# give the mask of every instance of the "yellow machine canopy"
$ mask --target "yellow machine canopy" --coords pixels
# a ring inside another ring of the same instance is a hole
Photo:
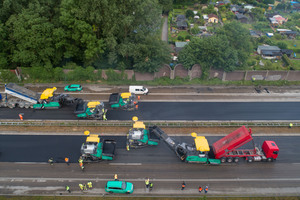
[[[121,93],[121,97],[124,99],[128,99],[131,95],[131,93]]]
[[[51,97],[53,97],[54,90],[55,91],[58,89],[55,87],[52,88],[48,88],[45,90],[43,92],[40,97],[40,99],[45,100],[46,100]]]
[[[197,134],[195,133],[190,134],[194,137],[196,138],[194,140],[197,151],[205,152],[209,152],[210,150],[209,145],[207,139],[203,136],[197,136]]]
[[[140,129],[140,128],[145,129],[146,128],[143,122],[139,121],[137,121],[133,124],[133,128]]]
[[[100,141],[100,137],[98,135],[94,134],[90,134],[88,138],[87,136],[86,142],[95,142],[99,143]]]

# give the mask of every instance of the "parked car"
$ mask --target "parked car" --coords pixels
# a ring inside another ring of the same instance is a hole
[[[111,193],[124,193],[129,194],[133,193],[134,189],[134,187],[132,183],[124,181],[119,181],[115,180],[117,181],[108,181],[105,187],[105,191]]]
[[[78,84],[73,84],[65,86],[64,91],[81,91],[82,90],[82,86]]]

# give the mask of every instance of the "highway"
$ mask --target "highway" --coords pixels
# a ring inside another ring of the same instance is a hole
[[[38,136],[10,135],[0,135],[0,149],[1,153],[0,160],[0,194],[29,195],[69,195],[63,190],[66,184],[70,185],[72,191],[71,195],[105,195],[104,188],[106,180],[112,180],[114,173],[118,174],[119,179],[130,181],[134,183],[135,187],[134,195],[170,196],[174,195],[179,196],[199,196],[197,189],[198,185],[209,186],[209,195],[266,196],[283,196],[300,195],[300,160],[298,147],[300,136],[274,136],[254,137],[255,143],[261,145],[264,139],[275,140],[280,149],[278,160],[272,163],[261,162],[257,163],[240,162],[239,164],[223,164],[219,166],[214,166],[182,163],[172,151],[161,141],[158,146],[126,151],[125,146],[125,136],[101,136],[105,138],[114,139],[118,142],[115,161],[87,164],[84,172],[80,171],[77,161],[81,144],[85,141],[85,136],[74,136],[42,135]],[[78,183],[93,181],[95,189],[83,192],[79,191]],[[145,177],[149,177],[154,183],[154,190],[147,194],[143,183]],[[58,162],[51,166],[46,162],[51,155]],[[192,142],[192,137],[175,137],[176,140]],[[69,167],[62,161],[66,155],[73,162]],[[209,136],[207,141],[211,144],[221,137],[215,136]],[[180,191],[180,185],[183,180],[187,183],[186,190]]]
[[[126,111],[109,110],[107,114],[107,120],[130,120],[134,116],[138,116],[140,120],[300,120],[300,102],[223,102],[139,102],[139,110],[130,112]],[[24,113],[24,119],[49,120],[76,120],[77,118],[73,112],[75,107],[64,107],[57,110],[41,110],[23,109],[17,108],[13,109],[5,108],[0,108],[0,119],[18,119],[18,113]]]

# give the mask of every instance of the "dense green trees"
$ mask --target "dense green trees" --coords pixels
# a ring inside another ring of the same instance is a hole
[[[195,64],[200,64],[204,71],[212,67],[218,69],[222,69],[226,71],[230,71],[234,70],[239,67],[244,65],[250,54],[252,47],[248,30],[242,27],[240,23],[236,22],[232,22],[224,25],[224,27],[218,30],[216,35],[210,37],[200,38],[193,38],[189,44],[185,46],[183,50],[180,53],[178,58],[180,63],[182,63],[188,70]]]
[[[0,68],[13,68],[17,66],[28,67],[44,67],[47,69],[63,65],[70,61],[85,66],[93,66],[101,69],[104,65],[109,68],[130,69],[152,72],[157,70],[161,64],[169,61],[170,57],[169,50],[166,43],[161,42],[159,30],[161,23],[162,6],[166,12],[172,5],[172,1],[168,0],[162,0],[158,2],[157,0],[88,0],[84,1],[78,0],[3,0],[0,4]]]

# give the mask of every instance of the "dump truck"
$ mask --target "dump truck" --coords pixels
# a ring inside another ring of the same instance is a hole
[[[18,107],[23,108],[46,109],[56,109],[64,105],[71,105],[77,103],[78,99],[65,94],[54,95],[54,91],[55,92],[57,88],[56,87],[50,88],[46,88],[41,95],[24,87],[18,85],[14,83],[7,83],[9,84],[5,84],[5,94],[13,97],[6,98],[8,97],[6,97],[4,102],[1,102],[1,107],[6,107],[13,108]]]
[[[248,130],[245,126],[243,126],[224,137],[212,144],[213,153],[216,159],[220,159],[222,163],[227,162],[239,162],[240,158],[243,158],[247,160],[247,162],[253,162],[266,161],[271,162],[277,159],[278,155],[279,149],[277,145],[274,141],[264,141],[261,148],[256,147],[253,140],[252,133],[251,129]],[[238,149],[246,144],[252,142],[250,149]]]
[[[109,102],[109,109],[117,109],[130,111],[138,109],[138,100],[136,95],[132,93],[113,93],[110,95]]]
[[[1,102],[1,107],[6,107],[13,108],[17,107],[24,108],[32,108],[34,104],[37,104],[39,99],[39,95],[37,93],[26,88],[18,85],[14,83],[7,83],[9,84],[5,84],[5,88],[4,92],[6,96],[5,100]],[[9,95],[9,99],[7,96],[7,95]]]
[[[176,154],[181,160],[190,163],[204,163],[208,164],[217,165],[226,162],[239,162],[240,158],[244,158],[247,162],[260,161],[266,161],[271,162],[275,160],[278,156],[279,149],[274,141],[264,141],[260,149],[254,145],[253,140],[251,128],[249,132],[246,127],[243,126],[226,136],[217,141],[210,147],[208,142],[204,136],[197,136],[196,132],[191,134],[195,138],[193,144],[189,144],[184,142],[178,142],[163,132],[160,128],[156,126],[152,126],[151,131],[164,141]],[[250,149],[239,149],[240,147],[252,141],[253,147]]]
[[[90,134],[90,132],[89,131],[85,131],[85,135],[87,135],[86,142],[82,144],[81,149],[81,159],[85,162],[97,162],[105,160],[113,160],[115,155],[116,143],[114,140],[107,139],[101,141],[100,136],[95,134]]]
[[[97,101],[89,102],[81,101],[77,103],[75,113],[78,118],[94,119],[99,120],[106,120],[106,115],[107,109],[105,109],[104,104],[105,103]]]
[[[130,148],[140,148],[150,146],[157,146],[159,141],[150,137],[150,133],[146,128],[145,124],[143,122],[139,121],[135,121],[133,125],[133,128],[130,129],[127,135],[127,142],[126,146],[127,150],[130,150]]]

